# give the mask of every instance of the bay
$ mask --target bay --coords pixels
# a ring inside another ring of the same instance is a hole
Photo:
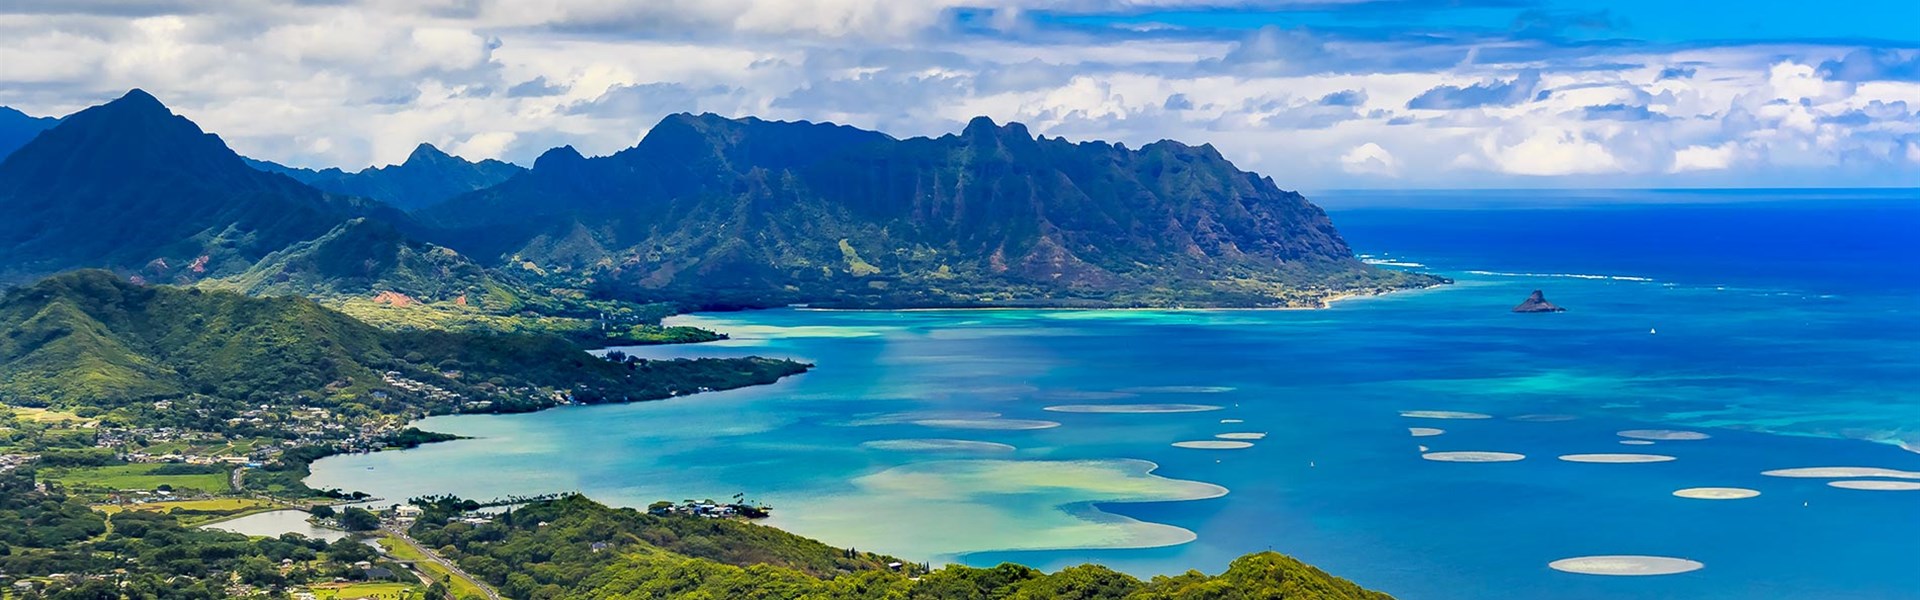
[[[389,499],[444,492],[479,498],[573,490],[618,505],[743,494],[776,507],[769,524],[837,544],[924,560],[990,565],[1007,559],[1048,569],[1095,560],[1140,575],[1219,569],[1243,553],[1273,549],[1402,598],[1750,598],[1755,597],[1896,598],[1920,588],[1911,559],[1920,544],[1920,492],[1841,489],[1820,478],[1770,477],[1762,471],[1807,467],[1867,467],[1920,471],[1920,283],[1920,205],[1896,192],[1782,200],[1755,195],[1673,205],[1660,195],[1578,196],[1540,208],[1431,209],[1446,197],[1328,198],[1336,224],[1368,259],[1457,277],[1456,285],[1346,301],[1314,311],[826,311],[793,309],[679,316],[674,322],[717,328],[735,339],[701,346],[622,349],[644,357],[775,355],[817,363],[816,371],[768,386],[623,406],[571,407],[523,415],[433,417],[418,426],[475,438],[404,451],[336,457],[316,463],[310,486],[358,489]],[[1554,571],[1551,561],[1613,554],[1673,557],[1702,562],[1700,570],[1653,577],[1611,577]],[[1673,496],[1676,489],[1746,487],[1760,496],[1720,502]],[[1560,455],[1632,453],[1675,457],[1659,463],[1574,463]],[[1519,316],[1507,311],[1536,288],[1568,313]],[[1427,452],[1513,453],[1526,458],[1502,463],[1425,460]],[[1624,446],[1619,431],[1674,430],[1707,434]],[[1409,427],[1444,431],[1414,438]]]

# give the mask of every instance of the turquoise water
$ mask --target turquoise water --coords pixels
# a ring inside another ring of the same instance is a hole
[[[317,464],[310,485],[358,489],[389,498],[443,492],[483,498],[574,489],[615,505],[745,494],[776,506],[772,524],[833,543],[923,560],[990,564],[1009,559],[1049,569],[1094,560],[1142,575],[1223,568],[1235,555],[1273,548],[1402,598],[1915,598],[1920,579],[1920,492],[1831,488],[1828,478],[1773,478],[1762,471],[1807,467],[1875,467],[1920,473],[1920,415],[1920,268],[1920,211],[1914,203],[1877,199],[1764,205],[1615,206],[1451,211],[1363,208],[1331,211],[1355,247],[1379,261],[1414,264],[1460,279],[1455,286],[1343,302],[1323,311],[767,311],[683,316],[679,320],[733,333],[735,340],[696,347],[628,349],[644,356],[778,355],[811,361],[818,370],[771,386],[635,405],[567,408],[526,415],[433,417],[420,426],[477,438],[404,451],[332,458]],[[1658,577],[1609,577],[1553,571],[1551,560],[1613,554],[1671,556],[1702,562],[1702,570]],[[1426,460],[1421,449],[1524,454],[1517,462],[1462,463]],[[1673,429],[1705,433],[1709,438],[1624,445],[1620,430]],[[1644,452],[1675,460],[1640,464],[1573,463],[1559,455]],[[1736,501],[1680,498],[1671,493],[1691,487],[1748,487],[1761,495]],[[1571,311],[1548,316],[1508,313],[1533,288]],[[1235,440],[1246,448],[1196,450],[1173,443]],[[1484,414],[1484,419],[1415,418],[1405,411]],[[1409,427],[1445,430],[1416,438]]]

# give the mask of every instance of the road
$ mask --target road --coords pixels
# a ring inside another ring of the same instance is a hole
[[[502,596],[490,586],[466,573],[457,566],[441,557],[435,552],[425,547],[414,540],[403,531],[390,526],[383,525],[382,529],[396,539],[406,544],[417,552],[444,568],[450,573],[484,592],[490,600],[503,600]]]

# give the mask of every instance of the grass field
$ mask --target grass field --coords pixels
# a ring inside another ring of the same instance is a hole
[[[177,490],[198,490],[208,492],[226,492],[230,487],[227,473],[180,475],[152,475],[151,471],[164,465],[158,464],[129,464],[123,465],[61,469],[46,469],[41,472],[41,479],[55,481],[70,489],[143,490],[152,490],[161,485],[168,485]]]
[[[71,413],[41,408],[19,407],[0,405],[0,407],[12,411],[16,417],[24,420],[45,423],[76,423],[90,420]]]
[[[398,560],[410,562],[418,569],[424,572],[433,580],[446,582],[453,598],[486,598],[485,592],[462,578],[456,577],[443,566],[429,559],[409,545],[391,536],[379,538],[378,543],[387,551],[388,555]]]
[[[127,510],[165,512],[176,508],[186,510],[227,512],[232,513],[276,506],[266,501],[249,498],[214,498],[208,499],[161,502],[133,505],[101,505],[94,508],[104,513],[111,514]]]
[[[365,583],[318,585],[309,588],[319,600],[347,600],[368,599],[395,600],[405,598],[419,598],[423,591],[420,585],[412,584],[382,582],[380,583]]]

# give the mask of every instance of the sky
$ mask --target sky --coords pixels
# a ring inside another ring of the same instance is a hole
[[[974,115],[1024,123],[1036,134],[1143,144],[1161,139],[1213,144],[1238,166],[1273,177],[1287,189],[1608,187],[1920,187],[1920,1],[1618,0],[654,0],[11,0],[0,4],[0,103],[36,115],[64,115],[140,86],[249,156],[300,166],[357,168],[399,162],[421,141],[470,159],[498,158],[526,165],[547,148],[565,144],[598,156],[632,146],[664,115],[683,112],[836,122],[908,137],[956,132]]]

